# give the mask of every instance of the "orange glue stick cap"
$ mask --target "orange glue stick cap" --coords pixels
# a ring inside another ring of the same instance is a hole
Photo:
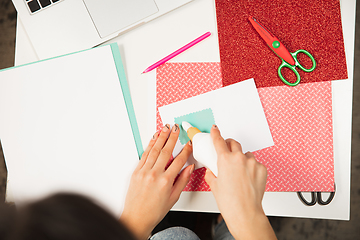
[[[189,123],[185,121],[183,121],[182,124],[183,129],[186,131],[188,136],[191,141],[192,141],[194,136],[198,133],[202,133],[201,132],[198,128],[194,127]]]

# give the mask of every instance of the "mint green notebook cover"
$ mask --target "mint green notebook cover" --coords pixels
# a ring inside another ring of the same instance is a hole
[[[116,67],[118,76],[127,110],[128,115],[132,130],[139,158],[140,158],[143,152],[143,148],[138,127],[136,118],[131,98],[130,92],[127,81],[119,49],[117,43],[114,43],[98,47],[110,46]],[[91,50],[91,49],[84,50],[59,56],[30,63],[25,64],[4,69],[1,69],[0,72],[3,71],[28,65],[53,59],[58,58],[69,55]]]

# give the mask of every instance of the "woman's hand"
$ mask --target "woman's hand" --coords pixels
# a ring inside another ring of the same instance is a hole
[[[179,126],[176,123],[170,131],[170,126],[167,124],[160,133],[155,134],[143,154],[132,176],[128,192],[126,198],[124,210],[119,220],[124,224],[140,239],[147,239],[153,229],[164,217],[179,198],[182,191],[188,182],[194,169],[194,165],[190,165],[181,172],[180,176],[176,179],[182,167],[183,167],[192,151],[192,147],[190,143],[186,144],[182,151],[173,161],[169,167],[165,170],[165,168],[171,156],[180,132]]]
[[[252,153],[248,152],[243,154],[241,144],[232,139],[225,140],[221,137],[219,129],[214,125],[211,130],[211,134],[217,154],[218,176],[217,178],[208,168],[205,176],[205,180],[209,185],[214,195],[221,213],[232,235],[237,239],[277,239],[269,222],[262,209],[262,200],[266,185],[267,171],[265,166],[257,161]]]

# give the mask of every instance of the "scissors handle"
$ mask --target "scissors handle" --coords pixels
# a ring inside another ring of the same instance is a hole
[[[302,192],[297,192],[297,194],[302,203],[306,205],[307,206],[314,206],[317,202],[316,194],[315,192],[311,192],[311,201],[307,201],[302,194]]]
[[[324,206],[330,204],[330,203],[333,199],[335,195],[336,187],[335,183],[334,186],[334,192],[330,192],[330,194],[327,200],[323,200],[322,197],[322,192],[311,192],[311,201],[307,201],[303,195],[302,196],[302,192],[297,192],[298,197],[301,201],[301,202],[307,206],[313,206],[317,203],[320,205]]]
[[[327,200],[324,201],[322,198],[321,192],[317,192],[317,200],[320,206],[321,205],[327,205],[331,202],[335,195],[335,192],[330,192],[330,194]]]
[[[282,63],[279,67],[278,70],[278,74],[281,80],[286,84],[290,86],[295,86],[299,84],[300,82],[300,76],[297,70],[296,71],[296,67],[298,67],[302,70],[306,72],[311,72],[315,69],[316,65],[316,63],[314,57],[307,51],[303,49],[300,49],[293,53],[290,52],[295,62],[295,65],[292,65],[283,60],[282,59]],[[308,69],[304,68],[299,62],[298,63],[297,56],[299,53],[303,53],[307,55],[311,60],[312,62],[312,67]],[[283,68],[286,67],[293,71],[295,73],[296,77],[297,78],[295,83],[291,83],[284,78],[281,72],[282,67]]]

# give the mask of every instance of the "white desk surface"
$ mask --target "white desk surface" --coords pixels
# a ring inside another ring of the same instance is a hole
[[[216,25],[214,0],[196,0],[188,4],[148,23],[137,28],[110,41],[118,43],[123,60],[143,144],[145,147],[155,130],[155,83],[150,80],[155,71],[147,74],[140,74],[147,67],[180,47],[208,31],[212,31],[212,36],[172,60],[174,62],[220,62]],[[326,206],[317,205],[310,207],[303,205],[294,192],[266,192],[264,196],[263,205],[266,214],[270,216],[284,216],[350,220],[350,190],[352,103],[354,45],[355,21],[355,12],[356,0],[341,0],[342,24],[343,28],[349,80],[336,81],[332,82],[333,90],[333,107],[334,141],[335,173],[336,193],[332,202]],[[174,206],[173,210],[191,211],[218,212],[215,200],[211,192],[183,192],[178,203]],[[15,65],[18,65],[39,60],[28,39],[20,20],[17,20],[17,35],[15,59]],[[11,174],[8,178],[7,200],[11,200]]]

